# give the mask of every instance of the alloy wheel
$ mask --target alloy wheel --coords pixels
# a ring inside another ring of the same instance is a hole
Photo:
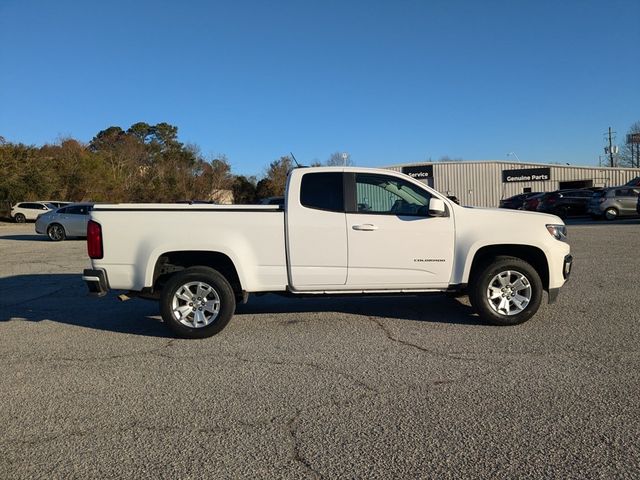
[[[203,328],[215,321],[219,314],[221,304],[219,295],[212,286],[204,282],[197,281],[186,283],[178,288],[172,298],[171,310],[174,318],[184,325],[191,328]]]
[[[486,293],[487,299],[490,306],[494,311],[500,314],[509,316],[516,315],[524,311],[527,306],[530,302],[532,297],[532,288],[530,283],[526,276],[520,272],[513,270],[506,270],[495,275],[489,283]]]

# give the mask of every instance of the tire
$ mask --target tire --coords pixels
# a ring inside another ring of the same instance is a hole
[[[519,258],[500,256],[480,267],[473,277],[469,289],[470,302],[481,318],[494,325],[506,326],[520,324],[531,318],[539,309],[542,298],[543,285],[539,275],[532,265]],[[518,284],[525,287],[520,289],[512,289],[513,286]],[[499,295],[491,300],[491,295]],[[524,297],[526,302],[518,297]]]
[[[610,207],[605,210],[604,214],[604,218],[609,221],[617,220],[618,216],[618,211],[615,207]]]
[[[162,291],[160,301],[162,318],[167,325],[178,337],[191,339],[198,338],[206,338],[217,334],[229,323],[235,311],[236,303],[234,291],[226,278],[214,269],[207,267],[190,267],[173,275],[169,278]]]
[[[14,221],[17,223],[24,223],[26,222],[26,218],[23,214],[19,213],[17,213],[14,217]]]
[[[50,225],[47,229],[47,234],[49,238],[53,241],[62,241],[66,239],[66,233],[64,227],[57,223],[55,223]]]

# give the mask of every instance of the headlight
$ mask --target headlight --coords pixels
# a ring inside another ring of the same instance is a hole
[[[561,225],[547,224],[546,227],[548,231],[552,236],[558,240],[564,240],[567,236],[567,230],[565,225]]]

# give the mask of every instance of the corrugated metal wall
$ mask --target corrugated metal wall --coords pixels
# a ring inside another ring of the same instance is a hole
[[[492,161],[482,162],[443,162],[416,164],[409,165],[433,165],[434,175],[434,188],[444,194],[457,196],[462,205],[492,207],[497,207],[500,200],[523,192],[524,188],[528,187],[535,191],[553,191],[559,189],[560,182],[570,181],[589,180],[593,182],[593,186],[613,186],[622,185],[634,178],[640,176],[640,169],[619,168],[583,167],[544,164],[519,163]],[[543,181],[502,183],[502,170],[535,168],[546,167],[550,168],[550,180]],[[387,168],[396,171],[400,171],[404,165],[395,165]]]
[[[398,197],[391,194],[378,186],[364,183],[356,183],[357,195],[357,203],[361,204],[365,204],[373,208],[374,211],[389,211]]]

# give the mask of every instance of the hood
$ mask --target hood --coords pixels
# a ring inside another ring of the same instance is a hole
[[[555,215],[544,213],[522,210],[517,210],[482,207],[466,207],[473,215],[486,216],[487,221],[512,221],[516,222],[519,220],[536,221],[536,219],[540,221],[540,223],[564,225],[564,221],[559,217]]]

